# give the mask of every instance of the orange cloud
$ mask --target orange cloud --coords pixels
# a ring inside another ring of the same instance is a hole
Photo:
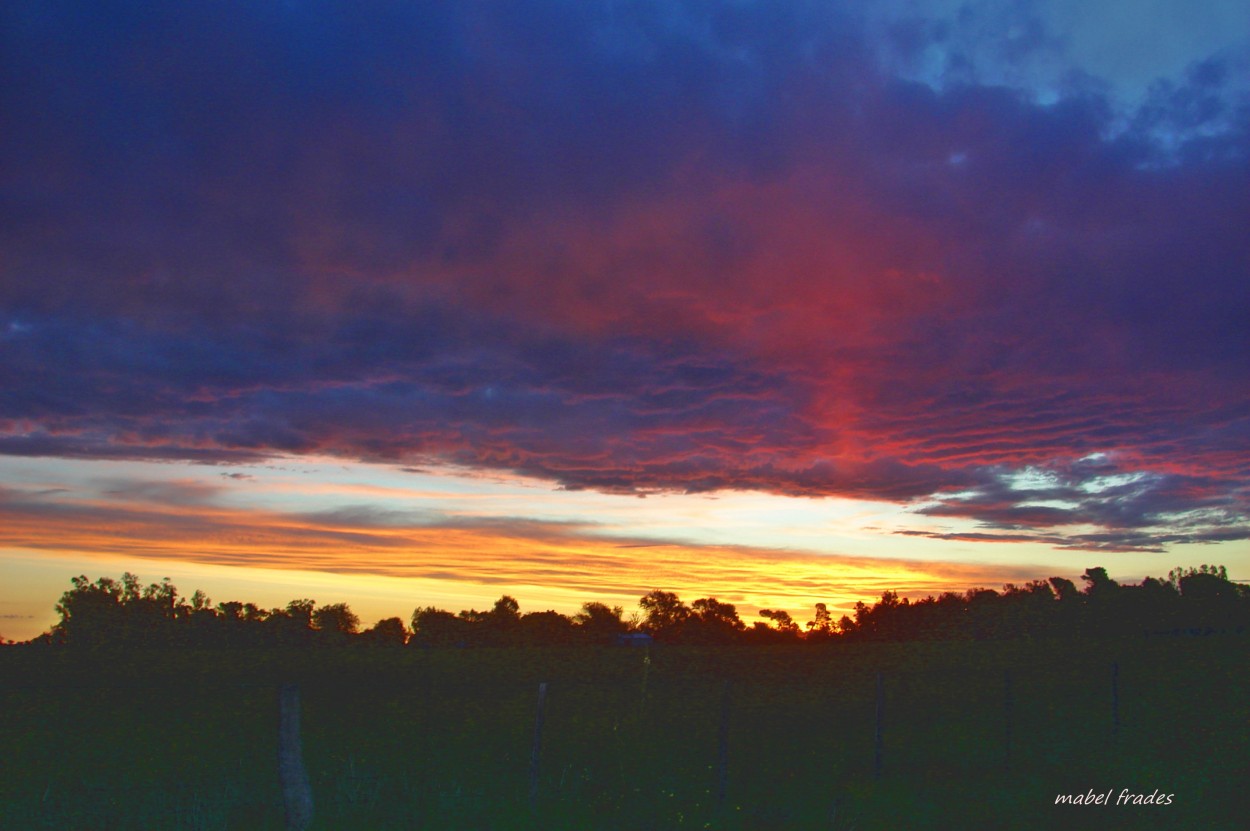
[[[156,505],[18,498],[10,491],[0,503],[0,549],[136,557],[152,560],[273,570],[314,571],[346,575],[344,590],[350,592],[353,579],[374,576],[486,586],[518,596],[523,605],[563,597],[563,611],[574,611],[580,602],[598,600],[632,607],[637,598],[654,587],[674,591],[688,600],[709,596],[736,603],[748,614],[762,607],[786,608],[799,617],[820,601],[844,613],[858,600],[871,601],[888,589],[911,597],[1042,576],[1023,566],[982,566],[826,555],[729,545],[698,545],[596,536],[580,525],[506,520],[469,521],[455,525],[421,526],[372,521],[368,514],[337,513],[304,515],[181,504]]]

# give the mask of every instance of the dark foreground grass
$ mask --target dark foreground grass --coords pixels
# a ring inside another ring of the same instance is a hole
[[[284,824],[277,770],[277,688],[295,680],[302,690],[304,751],[320,829],[829,829],[1239,829],[1246,760],[1250,758],[1250,668],[1244,637],[1082,643],[932,643],[773,648],[658,648],[650,654],[630,649],[233,651],[88,653],[0,649],[0,827],[20,829],[279,829]],[[538,683],[548,682],[536,802],[529,798]],[[1054,805],[1056,795],[1112,792],[1112,805]],[[1123,788],[1130,794],[1172,794],[1169,805],[1114,805]],[[880,775],[876,772],[877,673],[882,677]]]

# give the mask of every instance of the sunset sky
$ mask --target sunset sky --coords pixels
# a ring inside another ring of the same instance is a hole
[[[29,639],[57,621],[52,606],[73,575],[171,577],[181,590],[276,607],[295,597],[350,603],[367,623],[424,605],[481,609],[506,592],[527,612],[600,600],[632,608],[653,587],[737,603],[749,621],[760,607],[786,608],[804,622],[817,601],[843,611],[890,588],[911,596],[1079,573],[1096,564],[1128,582],[1209,561],[1250,580],[1250,6],[1240,0],[1012,0],[513,2],[143,2],[12,0],[0,5],[0,637]]]

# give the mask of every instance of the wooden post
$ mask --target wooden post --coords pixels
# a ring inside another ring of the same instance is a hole
[[[732,686],[732,682],[727,679],[724,683],[722,693],[721,716],[718,734],[718,740],[716,774],[717,779],[716,800],[716,812],[724,812],[727,801],[728,779],[728,747]]]
[[[279,698],[279,774],[285,809],[287,831],[305,831],[313,821],[313,803],[309,779],[303,762],[300,729],[300,697],[298,684],[288,683],[281,686]]]
[[[1119,672],[1118,667],[1118,662],[1113,662],[1112,667],[1111,682],[1112,704],[1112,736],[1113,742],[1118,740],[1120,725],[1119,700],[1118,677]]]
[[[884,696],[883,679],[882,674],[879,670],[876,675],[876,706],[874,752],[874,777],[879,779],[882,775],[883,757]]]
[[[1011,767],[1012,757],[1013,727],[1013,710],[1014,706],[1013,683],[1010,669],[1004,669],[1004,714],[1005,730],[1004,763],[1005,769],[1009,771]]]
[[[647,644],[643,660],[643,668],[641,684],[641,693],[639,703],[639,711],[640,715],[645,711],[648,689],[648,682],[651,665],[651,647]]]
[[[545,715],[545,703],[548,685],[545,681],[539,684],[537,706],[529,771],[529,802],[531,811],[536,811],[539,786],[539,766],[541,750],[541,738]]]

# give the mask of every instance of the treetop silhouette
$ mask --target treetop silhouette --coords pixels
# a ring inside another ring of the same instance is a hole
[[[706,596],[687,605],[676,593],[655,588],[639,598],[640,613],[626,620],[623,608],[590,601],[571,617],[551,610],[522,613],[518,600],[505,594],[488,611],[464,610],[456,614],[433,607],[416,607],[407,626],[398,616],[385,619],[361,632],[361,621],[346,602],[320,605],[308,598],[293,599],[283,607],[265,610],[252,603],[229,601],[215,604],[200,590],[183,599],[169,578],[145,586],[129,571],[120,578],[75,576],[55,607],[62,619],[36,642],[74,646],[266,646],[343,647],[348,646],[497,647],[615,643],[624,633],[643,632],[661,643],[714,644],[822,643],[840,641],[964,640],[1181,634],[1242,633],[1250,630],[1250,588],[1230,581],[1223,565],[1172,569],[1166,578],[1147,577],[1138,585],[1116,583],[1103,567],[1091,567],[1082,574],[1083,589],[1062,576],[1003,586],[1001,591],[976,588],[913,600],[887,590],[876,603],[857,602],[853,613],[835,622],[826,604],[817,602],[812,618],[802,627],[786,610],[760,609],[761,621],[747,627],[734,605]]]

